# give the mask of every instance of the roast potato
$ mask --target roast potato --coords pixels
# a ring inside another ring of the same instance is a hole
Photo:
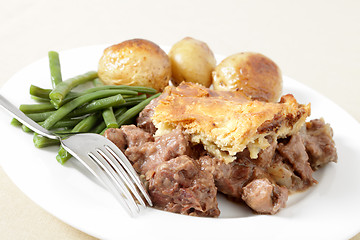
[[[105,49],[98,65],[98,75],[102,82],[107,85],[126,85],[152,87],[158,91],[162,91],[169,83],[171,76],[171,67],[169,58],[165,52],[157,45],[150,41],[142,39],[132,39],[109,47]]]
[[[254,100],[258,100],[272,102],[277,102],[282,93],[282,75],[278,66],[269,58],[259,53],[247,52],[242,52],[230,56],[224,59],[215,69],[213,73],[213,85],[215,90],[223,90],[238,91],[244,94]]]
[[[169,53],[168,54],[171,62],[172,72],[172,83],[177,86],[183,81],[187,82],[198,83],[208,87],[212,84],[212,76],[211,74],[214,69],[216,65],[216,61],[213,53],[210,49],[207,44],[201,41],[188,37],[186,37],[173,45]]]

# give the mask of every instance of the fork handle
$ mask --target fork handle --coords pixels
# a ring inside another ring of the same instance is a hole
[[[27,116],[10,102],[4,97],[0,94],[0,106],[4,108],[6,110],[15,118],[23,124],[28,127],[35,132],[43,136],[47,137],[51,139],[58,139],[58,137],[53,134],[49,131],[38,124]]]

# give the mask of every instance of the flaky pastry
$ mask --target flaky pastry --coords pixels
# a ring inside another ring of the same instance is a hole
[[[279,103],[275,103],[252,100],[240,93],[223,91],[214,91],[196,84],[188,83],[183,83],[177,87],[168,86],[165,90],[167,96],[161,100],[155,109],[152,119],[157,129],[156,135],[162,135],[176,128],[181,128],[185,133],[190,135],[192,143],[196,144],[201,143],[208,152],[228,163],[234,161],[237,153],[243,151],[246,147],[250,152],[251,158],[257,158],[259,151],[266,148],[270,145],[268,141],[269,138],[283,138],[298,132],[305,122],[305,120],[310,114],[310,104],[306,105],[298,104],[293,95],[283,95]]]

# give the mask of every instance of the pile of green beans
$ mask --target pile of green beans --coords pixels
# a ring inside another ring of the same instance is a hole
[[[30,118],[45,128],[56,133],[74,133],[88,132],[102,134],[109,128],[117,128],[125,124],[132,124],[137,116],[151,100],[159,96],[155,89],[141,86],[109,85],[103,85],[98,76],[96,71],[90,71],[66,80],[62,79],[59,54],[53,50],[48,53],[52,90],[33,85],[30,86],[30,97],[37,102],[36,104],[23,104],[18,108]],[[39,148],[56,145],[60,145],[60,141],[50,139],[35,133],[15,119],[12,119],[11,124],[22,128],[24,132],[32,133],[34,145]],[[58,153],[56,157],[57,161],[63,164],[72,156],[65,149],[60,146]],[[76,87],[88,82],[92,82],[93,87],[80,91],[75,90]]]

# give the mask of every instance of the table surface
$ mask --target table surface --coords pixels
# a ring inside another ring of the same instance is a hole
[[[99,44],[112,44],[133,38],[143,38],[148,39],[160,45],[171,45],[183,38],[189,36],[206,42],[214,52],[227,56],[234,53],[244,51],[260,52],[274,60],[280,67],[283,73],[311,87],[329,98],[346,110],[360,122],[360,23],[360,1],[351,0],[327,1],[281,1],[277,0],[243,1],[233,0],[211,1],[186,0],[178,1],[159,1],[73,0],[54,1],[44,0],[33,0],[25,1],[0,1],[0,60],[1,72],[0,87],[15,73],[32,62],[47,56],[49,50],[60,51],[83,46]],[[95,239],[67,225],[43,210],[22,193],[12,182],[0,166],[0,180],[1,184],[0,199],[0,239]],[[359,233],[353,239],[360,239]]]

